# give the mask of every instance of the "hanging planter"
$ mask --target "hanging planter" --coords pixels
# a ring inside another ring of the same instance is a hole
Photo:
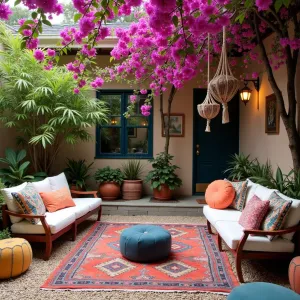
[[[209,85],[208,84],[207,94],[206,98],[202,104],[197,105],[198,112],[201,117],[207,120],[207,124],[206,127],[205,132],[211,132],[210,124],[211,120],[217,116],[220,110],[220,105],[214,101],[214,100],[210,93]],[[210,44],[210,36],[208,33],[208,83],[210,79],[210,54],[209,50]]]
[[[239,80],[234,77],[230,68],[227,57],[226,40],[226,30],[224,25],[223,30],[223,42],[219,65],[215,75],[209,84],[209,89],[210,93],[214,99],[222,104],[223,108],[222,123],[224,124],[229,122],[228,102],[234,97],[237,92],[239,88]]]

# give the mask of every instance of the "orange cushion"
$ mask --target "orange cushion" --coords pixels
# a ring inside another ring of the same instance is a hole
[[[221,209],[227,208],[233,201],[235,196],[235,190],[231,183],[227,181],[223,180],[217,180],[213,182],[207,187],[205,194],[205,199],[210,208]]]
[[[69,190],[65,187],[58,190],[51,192],[43,192],[39,193],[43,201],[46,208],[49,212],[54,212],[61,209],[75,206],[75,204],[70,194]]]

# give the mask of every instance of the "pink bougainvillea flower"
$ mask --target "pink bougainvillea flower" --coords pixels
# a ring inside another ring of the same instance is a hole
[[[45,56],[43,51],[39,49],[35,49],[37,50],[34,50],[33,55],[36,60],[40,62],[42,62],[44,60]]]
[[[265,11],[263,10],[268,10],[270,7],[273,1],[274,0],[256,0],[256,3],[255,3],[258,8],[258,10]]]
[[[257,79],[259,77],[259,73],[257,72],[253,72],[252,74],[252,78],[255,79]]]
[[[79,94],[80,90],[78,88],[74,88],[73,92],[75,93],[73,94]]]
[[[130,95],[130,101],[131,103],[135,103],[137,99],[137,96],[135,95]]]
[[[55,50],[48,48],[47,51],[47,55],[50,57],[54,57],[56,54]]]
[[[0,19],[4,20],[8,20],[10,16],[12,13],[11,9],[10,9],[9,5],[6,4],[2,2],[1,4],[0,2]]]
[[[91,86],[94,88],[99,88],[103,86],[104,82],[105,81],[101,78],[99,77],[95,77],[97,78],[92,82],[91,81]]]

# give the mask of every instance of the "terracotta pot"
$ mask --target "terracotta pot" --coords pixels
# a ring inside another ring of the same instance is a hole
[[[122,189],[122,193],[123,197],[121,197],[125,200],[137,200],[141,199],[143,186],[142,187],[143,181],[141,180],[124,180],[123,182]]]
[[[78,188],[75,184],[71,184],[70,186],[70,190],[79,191],[83,191],[83,188],[79,187]]]
[[[119,198],[120,192],[120,186],[118,183],[112,182],[104,182],[99,185],[99,190],[100,196],[102,199],[103,200],[107,200],[107,201],[111,200],[115,200]]]
[[[168,185],[164,184],[161,185],[161,190],[155,189],[153,189],[153,195],[155,199],[160,200],[171,200],[172,198],[172,191],[170,190]]]

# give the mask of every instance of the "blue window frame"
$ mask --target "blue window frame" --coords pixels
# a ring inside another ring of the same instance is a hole
[[[136,111],[127,120],[124,116],[128,105],[130,95],[134,95],[132,90],[102,90],[97,92],[97,98],[107,103],[110,110],[110,113],[108,117],[109,121],[107,124],[96,126],[96,158],[153,158],[153,115],[152,110],[150,116],[146,117],[140,114],[140,108],[144,103],[148,95],[139,95],[136,107]]]

